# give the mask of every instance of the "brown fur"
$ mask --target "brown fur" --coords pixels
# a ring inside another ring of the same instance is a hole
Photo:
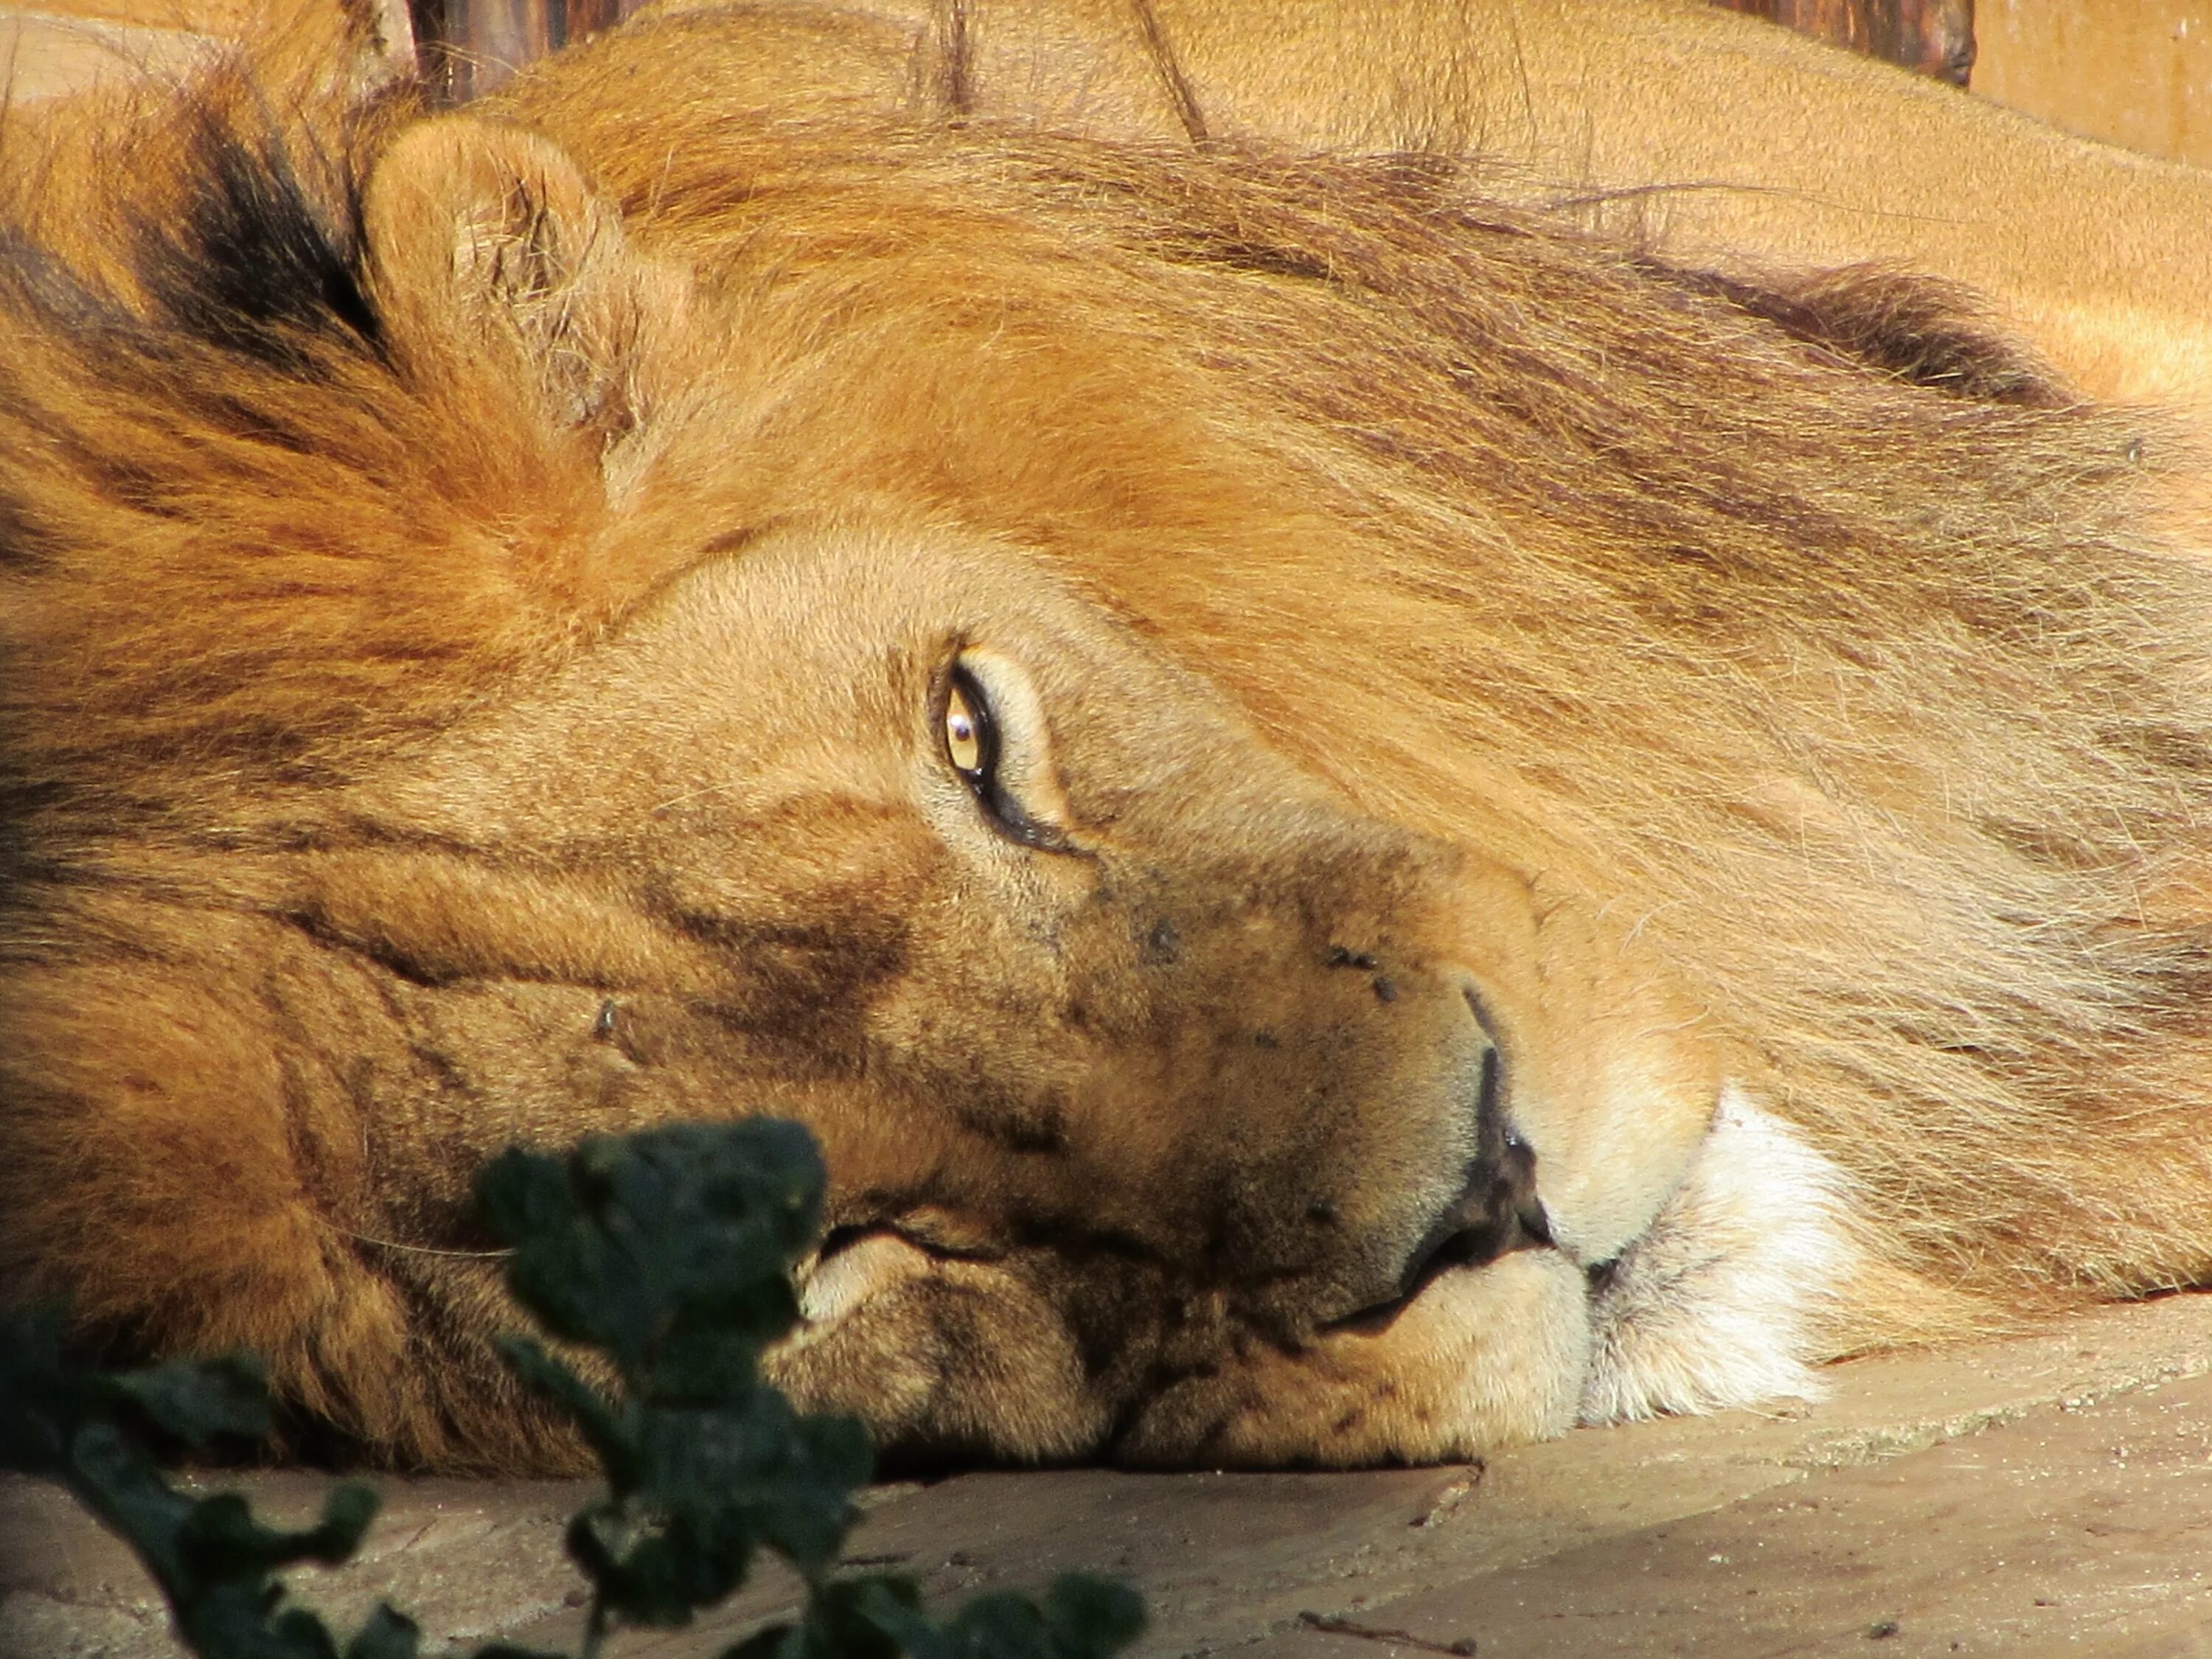
[[[2212,1160],[2204,1147],[2208,586],[2198,565],[2145,530],[2180,459],[2154,424],[2082,404],[1950,298],[1881,271],[1790,285],[1704,280],[1488,197],[1465,164],[1119,143],[809,104],[781,123],[716,94],[713,21],[679,20],[555,61],[486,118],[423,120],[405,97],[213,76],[139,140],[128,189],[75,188],[65,148],[6,244],[0,393],[1,1277],[73,1294],[86,1328],[157,1350],[252,1343],[295,1398],[391,1457],[519,1466],[563,1455],[499,1382],[483,1340],[505,1316],[465,1210],[470,1170],[496,1146],[683,1115],[773,1109],[808,1120],[830,1152],[833,1224],[859,1231],[854,1310],[784,1360],[792,1385],[912,1443],[1032,1455],[1328,1462],[1448,1455],[1571,1419],[1584,1268],[1632,1248],[1677,1187],[1725,1075],[1839,1167],[1859,1265],[1822,1341],[1832,1352],[2199,1279],[2212,1256]],[[1340,1322],[1386,1292],[1474,1149],[1459,985],[1475,981],[1562,1243],[1450,1273],[1377,1334]],[[1045,710],[1032,783],[1089,862],[975,843],[915,724],[947,649],[1005,650]]]

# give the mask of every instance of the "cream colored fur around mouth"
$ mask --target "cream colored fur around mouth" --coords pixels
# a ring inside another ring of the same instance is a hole
[[[1822,1321],[1844,1288],[1855,1256],[1843,1224],[1842,1175],[1801,1136],[1732,1083],[1724,1088],[1711,1127],[1678,1188],[1648,1231],[1609,1266],[1590,1292],[1585,1359],[1574,1359],[1571,1319],[1519,1334],[1549,1357],[1534,1369],[1556,1376],[1583,1375],[1578,1420],[1592,1425],[1757,1406],[1777,1399],[1820,1399],[1826,1386],[1814,1367]],[[866,1302],[930,1272],[928,1254],[900,1238],[880,1234],[801,1266],[802,1325],[778,1350],[792,1355],[820,1340]],[[1418,1322],[1433,1319],[1442,1305],[1480,1322],[1488,1305],[1468,1295],[1492,1267],[1455,1270],[1423,1294]],[[1514,1332],[1475,1332],[1509,1349],[1519,1345]]]
[[[1711,1127],[1680,1187],[1649,1231],[1624,1253],[1593,1294],[1590,1367],[1583,1393],[1581,1419],[1594,1424],[1749,1406],[1778,1397],[1818,1398],[1825,1386],[1812,1367],[1822,1319],[1844,1287],[1854,1255],[1843,1225],[1843,1177],[1801,1134],[1731,1085],[1724,1091]]]

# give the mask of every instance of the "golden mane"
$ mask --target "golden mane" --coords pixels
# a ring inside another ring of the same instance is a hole
[[[203,1251],[240,1285],[276,1243],[175,1237],[112,1165],[143,1124],[60,1127],[132,1090],[133,1042],[201,1017],[183,1005],[85,1008],[55,989],[88,963],[192,962],[238,917],[283,909],[282,860],[331,823],[343,788],[387,775],[459,720],[543,684],[699,563],[785,526],[873,511],[1027,550],[1243,711],[1273,748],[1370,815],[1485,854],[1587,902],[1679,980],[1738,1079],[1843,1170],[1868,1270],[1827,1347],[2001,1322],[2042,1304],[2191,1281],[2212,1262],[2200,1090],[2209,1003],[2203,861],[2212,811],[2207,575],[2150,532],[2180,458],[2154,422],[2080,402],[1948,290],[1886,270],[1759,284],[1708,277],[1487,195],[1479,165],[1088,141],[980,121],[943,128],[830,108],[764,122],[697,92],[641,96],[641,28],[526,79],[483,118],[571,157],[599,202],[499,255],[559,381],[518,399],[497,342],[434,350],[394,324],[398,278],[374,257],[379,161],[429,121],[402,89],[350,105],[273,96],[234,65],[140,122],[127,184],[99,201],[58,156],[46,194],[18,192],[0,252],[0,1092],[15,1102],[0,1185],[0,1277],[76,1291],[91,1321],[185,1345],[221,1325],[149,1281],[153,1255]],[[270,1327],[310,1404],[392,1434],[334,1339]],[[355,1272],[344,1239],[321,1237],[333,1282]],[[404,1437],[420,1455],[453,1449],[420,1424]]]

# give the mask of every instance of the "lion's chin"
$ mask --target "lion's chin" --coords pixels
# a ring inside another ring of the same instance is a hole
[[[1590,1346],[1589,1298],[1584,1273],[1556,1249],[1530,1249],[1440,1274],[1385,1321],[1330,1333],[1293,1353],[1263,1349],[1231,1370],[1176,1383],[1149,1405],[1114,1448],[1118,1460],[1135,1465],[1227,1468],[1345,1467],[1463,1461],[1504,1445],[1555,1436],[1576,1424]]]
[[[1817,1399],[1824,1388],[1808,1362],[1824,1348],[1836,1305],[1859,1261],[1847,1227],[1844,1177],[1796,1128],[1758,1106],[1743,1090],[1724,1088],[1713,1122],[1680,1184],[1647,1232],[1592,1279],[1591,1356],[1581,1410],[1583,1422],[1606,1423],[1662,1414],[1708,1413],[1787,1397]]]
[[[1844,1228],[1842,1176],[1797,1131],[1730,1085],[1680,1186],[1646,1232],[1613,1261],[1593,1272],[1556,1249],[1528,1249],[1442,1273],[1394,1312],[1328,1334],[1294,1354],[1267,1350],[1231,1371],[1176,1384],[1145,1411],[1115,1450],[1130,1463],[1220,1467],[1344,1466],[1455,1461],[1589,1424],[1674,1413],[1706,1413],[1822,1392],[1811,1363],[1856,1255]]]

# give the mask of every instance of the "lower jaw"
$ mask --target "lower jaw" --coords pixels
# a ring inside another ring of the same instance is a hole
[[[1266,1348],[1208,1376],[1185,1379],[1146,1404],[1112,1449],[1115,1461],[1134,1466],[1229,1468],[1338,1468],[1462,1461],[1504,1446],[1559,1435],[1577,1422],[1590,1344],[1590,1306],[1585,1274],[1558,1250],[1528,1249],[1483,1265],[1445,1271],[1373,1329],[1329,1331],[1295,1352]]]

